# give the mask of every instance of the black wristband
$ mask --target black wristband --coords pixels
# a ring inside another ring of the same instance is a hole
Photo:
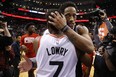
[[[69,28],[68,24],[67,26],[66,24],[61,30],[62,32],[66,32]]]

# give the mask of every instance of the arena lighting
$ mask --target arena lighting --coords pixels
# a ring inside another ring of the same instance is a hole
[[[44,14],[46,13],[44,12],[40,12],[33,10],[29,10],[21,8],[18,8],[19,11],[29,12],[33,13]]]
[[[89,20],[76,20],[76,22],[89,22]]]
[[[2,0],[0,1],[5,2],[7,0]]]
[[[47,14],[44,12],[40,12],[33,10],[29,10],[22,8],[18,8],[19,11],[29,12],[33,13],[42,14]],[[79,13],[75,14],[77,15],[83,15],[88,13],[85,12],[81,12]]]
[[[108,18],[111,18],[109,19],[116,18],[116,16],[113,16]]]
[[[16,15],[3,12],[0,13],[3,14],[3,15],[11,17],[24,19],[33,20],[39,21],[46,22],[46,19],[35,18],[24,16]],[[89,22],[89,20],[76,20],[76,22]],[[112,19],[110,18],[116,18],[116,16],[113,16],[108,18]]]
[[[45,22],[47,20],[45,19],[35,18],[24,16],[17,15],[5,13],[5,12],[0,13],[3,14],[3,15],[11,17],[24,19],[33,20]]]
[[[75,14],[77,15],[83,15],[88,13],[85,12],[81,12],[79,13]]]
[[[22,11],[29,12],[29,10],[21,8],[18,8],[19,11]]]
[[[16,15],[3,12],[0,13],[3,14],[3,15],[11,17],[24,19],[33,20],[39,21],[46,22],[46,19],[35,18],[24,16]],[[76,22],[89,22],[89,20],[76,20]]]
[[[22,8],[18,8],[19,11],[21,11],[33,13],[40,14],[44,14],[42,15],[47,14],[45,12],[41,12],[33,10],[29,10]],[[75,15],[83,15],[92,13],[96,10],[91,9],[94,11],[88,12],[80,12]],[[100,9],[98,8],[97,8],[95,9]]]

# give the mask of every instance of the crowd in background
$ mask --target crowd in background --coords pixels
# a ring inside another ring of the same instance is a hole
[[[86,26],[89,30],[90,36],[94,45],[95,49],[93,54],[90,54],[90,56],[93,60],[94,64],[90,66],[94,66],[95,70],[94,75],[94,77],[108,77],[110,76],[115,77],[116,75],[116,59],[115,61],[116,55],[115,49],[116,35],[115,37],[116,31],[116,23],[111,23],[110,19],[108,19],[106,14],[107,13],[101,12],[105,14],[103,16],[103,20],[101,15],[101,19],[98,20],[100,21],[94,21],[92,25],[94,26],[90,27],[88,27],[85,22],[85,24],[77,23],[77,25]],[[13,77],[12,75],[16,75],[14,77],[18,77],[19,76],[19,72],[18,65],[21,60],[21,54],[23,53],[19,51],[25,51],[26,47],[25,46],[27,46],[29,49],[31,45],[30,46],[25,44],[24,42],[24,38],[30,36],[35,38],[28,38],[30,39],[34,39],[38,36],[42,36],[44,31],[47,29],[47,25],[44,23],[36,22],[34,21],[18,20],[13,19],[12,21],[8,22],[8,24],[7,24],[0,22],[1,24],[7,26],[11,34],[10,38],[11,36],[16,44],[17,48],[17,50],[15,46],[14,48],[18,52],[18,59],[16,59],[17,56],[17,55],[14,50],[14,53],[15,54],[9,53],[12,54],[12,57],[8,57],[10,58],[8,62],[8,66],[14,68],[4,68],[6,69],[10,69],[10,72],[8,71],[11,75],[7,76],[9,77]],[[86,65],[82,64],[83,75],[84,77],[88,77],[89,76],[91,67],[87,67]],[[0,77],[4,77],[8,77],[6,76],[5,76],[6,74],[1,68],[0,70]],[[6,49],[7,46],[9,47],[9,44],[7,45],[3,47],[4,51],[9,51],[9,50]],[[3,31],[1,31],[1,35],[0,37],[4,36],[4,34],[5,30]],[[30,57],[28,52],[25,52],[28,57],[28,58],[32,58],[33,56]],[[14,43],[12,43],[11,46],[12,46],[10,52],[11,51],[13,51],[13,47]],[[33,34],[33,28],[35,29],[34,32],[35,33],[38,35],[30,35]],[[32,73],[34,71],[31,71],[30,77],[34,77]],[[2,76],[2,73],[5,74],[4,76]],[[34,22],[29,25],[30,22]],[[0,40],[0,43],[2,43],[2,40]],[[28,42],[30,42],[30,40],[25,41]],[[17,62],[15,62],[15,60],[19,61]],[[24,46],[22,46],[22,45],[26,45]],[[92,24],[87,24],[90,25]],[[112,35],[107,35],[110,34]],[[31,43],[32,45],[32,40]],[[3,43],[5,43],[4,41]],[[11,71],[12,69],[12,73]],[[104,32],[106,33],[103,33]],[[106,36],[108,37],[105,37]],[[11,41],[10,42],[11,44]]]

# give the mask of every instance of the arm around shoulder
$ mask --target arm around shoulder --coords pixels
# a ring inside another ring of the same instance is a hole
[[[82,51],[84,51],[88,53],[92,53],[94,50],[94,46],[92,41],[90,37],[89,38],[89,34],[85,32],[85,33],[80,34],[76,32],[70,28],[68,28],[67,31],[64,32],[65,36],[66,34],[67,36],[70,40],[75,46],[77,48]]]

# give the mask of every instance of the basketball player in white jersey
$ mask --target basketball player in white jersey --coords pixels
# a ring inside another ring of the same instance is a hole
[[[74,46],[70,41],[66,35],[64,35],[62,31],[55,28],[55,27],[48,23],[48,27],[50,34],[44,35],[41,37],[39,46],[36,57],[37,68],[36,77],[75,77],[76,73],[75,75],[76,65],[78,61],[76,50]],[[25,58],[27,62],[23,62],[19,64],[19,67],[21,71],[22,72],[30,70],[32,68],[33,64],[30,59]],[[49,12],[47,16],[47,20],[51,21],[48,19],[48,15],[49,16],[51,12]],[[65,18],[64,15],[63,17]],[[64,28],[63,31],[65,30]]]
[[[75,46],[77,48],[81,50],[80,52],[82,53],[79,53],[78,51],[78,56],[83,63],[88,66],[91,67],[92,61],[93,60],[89,57],[88,53],[92,53],[93,49],[94,46],[93,46],[91,38],[89,37],[88,30],[85,26],[83,28],[82,26],[78,27],[78,32],[79,33],[75,33],[73,30],[77,31],[76,28],[76,24],[75,19],[76,21],[76,15],[77,11],[76,11],[77,9],[75,8],[77,8],[75,4],[76,3],[70,2],[65,2],[60,8],[61,11],[64,15],[66,19],[67,23],[65,23],[66,24],[72,29],[67,29],[69,30],[64,32]],[[57,20],[54,22],[58,27],[57,22],[59,25],[60,26],[64,26],[64,21],[64,19],[58,15],[56,16],[55,16],[53,20]],[[77,71],[77,74],[80,74],[76,76],[78,77],[82,77],[81,74],[81,63],[77,65],[77,69],[80,71]],[[38,44],[38,37],[36,41],[35,39],[35,49],[34,47],[35,51],[36,52],[37,52]],[[84,53],[81,52],[84,51]],[[85,53],[86,51],[87,53]]]

